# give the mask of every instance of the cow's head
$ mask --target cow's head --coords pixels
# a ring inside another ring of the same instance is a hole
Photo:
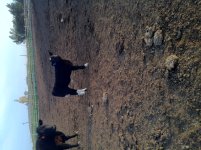
[[[40,118],[38,124],[39,126],[43,125],[43,122]]]
[[[55,125],[53,126],[48,125],[44,125],[42,120],[39,120],[39,125],[36,130],[36,131],[39,137],[47,136],[51,136],[55,134],[56,132],[56,126]]]
[[[59,62],[61,61],[61,57],[57,55],[50,55],[49,61],[50,60],[52,66],[56,66],[58,63]]]
[[[49,61],[50,61],[52,66],[55,66],[60,59],[61,59],[58,55],[54,55],[53,53],[49,51],[49,55],[50,55]]]

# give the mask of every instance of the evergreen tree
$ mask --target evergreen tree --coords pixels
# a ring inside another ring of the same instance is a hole
[[[10,32],[10,36],[9,36],[13,41],[14,42],[18,44],[23,43],[25,39],[25,30],[24,13],[24,5],[23,0],[14,0],[14,2],[9,4],[7,4],[8,9],[9,7],[9,11],[13,16],[13,27]]]

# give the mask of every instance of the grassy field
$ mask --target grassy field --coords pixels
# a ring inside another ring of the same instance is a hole
[[[39,114],[38,111],[38,102],[37,87],[35,73],[34,53],[34,50],[32,36],[32,6],[30,0],[25,0],[24,3],[25,19],[26,37],[27,58],[27,75],[28,93],[29,104],[28,107],[29,121],[31,136],[32,134],[33,149],[35,149],[36,133],[35,133],[37,125],[38,125]]]

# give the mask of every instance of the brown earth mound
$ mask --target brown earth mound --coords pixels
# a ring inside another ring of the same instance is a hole
[[[201,128],[200,123],[201,103],[200,99],[201,95],[201,9],[201,2],[198,0],[162,0],[160,1],[150,0],[51,0],[33,0],[33,24],[36,65],[37,82],[38,86],[40,117],[45,123],[52,124],[56,124],[58,129],[72,135],[75,130],[80,132],[81,149],[86,150],[149,150],[155,150],[159,149],[172,150],[190,149],[197,150],[201,147]],[[58,98],[51,95],[54,82],[54,70],[49,63],[48,52],[49,50],[65,59],[69,59],[75,64],[82,64],[89,61],[89,67],[83,71],[77,71],[73,73],[70,86],[76,88],[88,88],[86,96],[72,96],[65,98]]]

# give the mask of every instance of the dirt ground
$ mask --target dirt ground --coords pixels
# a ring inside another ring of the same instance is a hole
[[[201,146],[201,98],[201,1],[197,0],[148,0],[37,0],[33,0],[33,32],[35,49],[37,84],[38,86],[40,118],[46,123],[56,125],[58,129],[68,134],[72,134],[78,130],[80,135],[78,139],[74,139],[69,143],[75,143],[80,140],[82,150],[161,150],[199,150]],[[89,67],[82,71],[73,72],[70,87],[79,88],[88,88],[86,96],[72,96],[65,98],[52,97],[51,93],[54,82],[54,69],[50,66],[48,51],[50,51],[61,56],[62,58],[70,60],[75,64],[89,63]],[[165,64],[170,58],[174,58],[172,67]],[[161,30],[162,34],[156,35]],[[148,32],[149,29],[153,31]]]

